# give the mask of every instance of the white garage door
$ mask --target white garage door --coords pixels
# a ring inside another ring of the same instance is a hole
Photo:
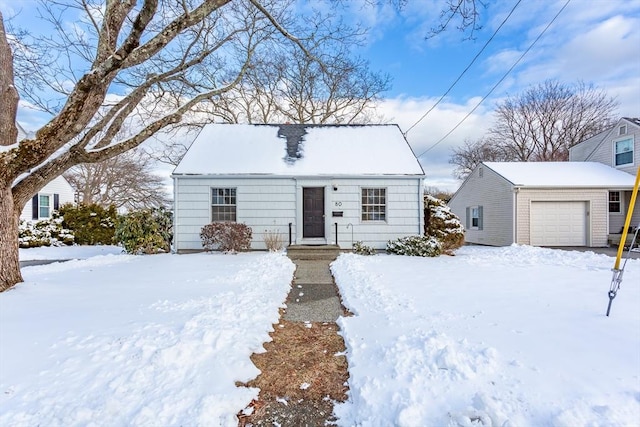
[[[560,202],[531,202],[531,244],[535,246],[586,246],[587,242],[587,229],[586,202],[566,201]]]

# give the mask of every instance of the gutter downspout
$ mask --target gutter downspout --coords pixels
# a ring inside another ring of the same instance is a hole
[[[518,205],[518,196],[520,188],[518,187],[514,187],[513,194],[514,199],[513,208],[513,243],[516,244],[518,243],[517,225]]]
[[[178,250],[178,240],[177,225],[178,200],[177,193],[178,195],[177,184],[177,177],[173,176],[173,199],[174,197],[173,204],[173,236],[174,236],[172,244],[171,252],[175,254]]]

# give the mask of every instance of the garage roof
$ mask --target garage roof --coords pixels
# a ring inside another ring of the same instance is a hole
[[[592,188],[596,187],[609,188],[633,188],[635,179],[633,175],[616,169],[601,163],[593,162],[486,162],[482,164],[500,175],[515,186],[544,187],[555,187]]]
[[[280,176],[401,175],[424,176],[424,171],[397,125],[302,125],[298,124],[266,125],[212,124],[204,127],[174,171],[173,175],[272,175]]]

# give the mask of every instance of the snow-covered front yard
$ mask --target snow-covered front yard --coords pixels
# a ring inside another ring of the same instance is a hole
[[[629,261],[620,293],[613,304],[611,318],[604,317],[614,258],[596,254],[514,246],[506,248],[463,247],[455,257],[426,258],[342,255],[332,267],[346,306],[357,315],[339,320],[346,343],[350,374],[350,400],[335,407],[342,426],[637,426],[640,419],[640,260]],[[0,295],[0,426],[99,426],[233,426],[236,416],[258,392],[234,384],[258,375],[248,356],[261,349],[288,291],[294,266],[284,255],[255,253],[232,256],[216,254],[129,256],[107,248],[92,258],[23,269],[25,283]],[[83,257],[81,252],[65,256],[53,249],[21,251],[21,259]]]

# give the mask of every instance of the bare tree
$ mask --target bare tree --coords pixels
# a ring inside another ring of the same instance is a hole
[[[489,132],[490,137],[505,150],[507,159],[523,161],[568,161],[568,148],[600,132],[610,126],[614,120],[614,113],[618,104],[602,90],[580,82],[573,85],[562,84],[557,81],[548,80],[530,88],[520,95],[510,98],[498,105],[495,113],[496,122]]]
[[[463,147],[454,150],[450,163],[457,165],[454,175],[463,180],[481,161],[568,161],[568,151],[570,147],[598,133],[611,126],[615,118],[614,114],[618,104],[603,91],[592,86],[581,83],[569,85],[549,80],[530,88],[518,96],[508,98],[497,106],[495,113],[495,122],[485,137],[475,142],[467,141]]]
[[[484,161],[505,161],[509,159],[498,143],[486,137],[474,141],[470,140],[466,140],[463,146],[458,148],[454,148],[449,163],[456,165],[453,175],[459,179],[464,179],[475,169],[477,165]]]
[[[26,202],[47,183],[75,165],[103,161],[135,148],[161,130],[176,124],[199,104],[210,101],[238,85],[253,64],[254,55],[259,51],[279,51],[279,46],[293,45],[318,64],[324,73],[328,70],[322,65],[325,58],[316,51],[315,40],[349,39],[348,35],[325,32],[332,26],[308,27],[305,21],[294,20],[291,0],[95,0],[42,1],[38,12],[54,29],[53,33],[12,38],[13,58],[3,24],[0,28],[0,90],[2,94],[0,120],[0,292],[23,280],[19,270],[17,238],[19,213]],[[16,141],[15,116],[18,99],[16,88],[25,100],[51,114],[52,119],[35,133],[34,137]],[[135,130],[125,136],[119,131],[126,123]],[[148,102],[141,108],[142,100],[159,102]]]
[[[132,210],[159,207],[168,207],[169,201],[163,178],[153,172],[153,163],[150,157],[141,152],[134,150],[100,162],[81,164],[73,167],[63,174],[78,195],[79,202],[86,204],[97,204],[107,208],[112,205],[119,209]]]

